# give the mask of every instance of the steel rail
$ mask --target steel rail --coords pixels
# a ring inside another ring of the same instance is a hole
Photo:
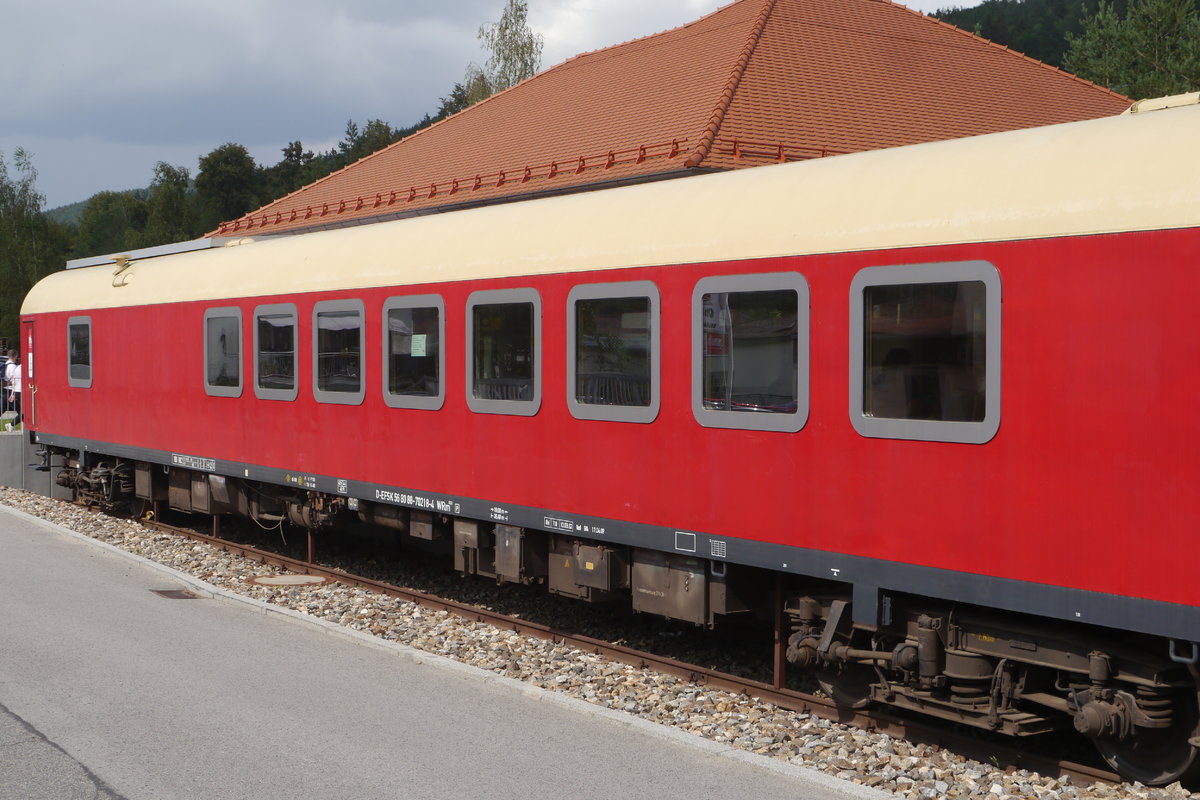
[[[144,525],[204,542],[226,552],[302,575],[311,575],[416,603],[428,609],[448,612],[466,620],[475,621],[560,644],[566,644],[623,664],[677,677],[699,685],[747,696],[789,710],[924,744],[985,763],[994,764],[1008,772],[1024,769],[1050,776],[1068,775],[1074,783],[1121,784],[1121,776],[1101,768],[1046,756],[1011,744],[985,741],[969,732],[961,733],[952,728],[909,719],[877,710],[840,708],[824,697],[774,686],[590,637],[571,633],[517,617],[360,576],[150,519],[140,521]]]

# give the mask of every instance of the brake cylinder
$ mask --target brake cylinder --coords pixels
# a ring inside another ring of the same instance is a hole
[[[942,674],[943,649],[938,630],[941,621],[923,614],[918,620],[917,641],[919,675],[922,685],[929,686],[933,684],[936,678]]]

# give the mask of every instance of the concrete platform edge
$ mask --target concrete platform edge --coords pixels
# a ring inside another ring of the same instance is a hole
[[[253,609],[261,613],[278,615],[297,623],[318,627],[328,634],[391,653],[413,664],[424,664],[456,671],[471,679],[480,680],[508,688],[537,701],[551,703],[607,723],[633,728],[640,733],[703,751],[717,757],[725,758],[819,786],[823,790],[844,796],[848,800],[878,800],[895,796],[891,793],[842,780],[810,768],[742,750],[617,710],[601,706],[442,656],[383,639],[322,619],[219,588],[192,576],[123,549],[0,503],[0,510],[39,526],[145,565],[184,585],[200,596]]]

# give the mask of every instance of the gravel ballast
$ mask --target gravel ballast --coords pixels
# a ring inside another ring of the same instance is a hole
[[[271,587],[247,584],[245,578],[280,571],[192,540],[88,512],[82,508],[18,490],[0,487],[0,505],[34,516],[179,571],[224,591],[250,597],[389,641],[469,665],[741,749],[819,771],[856,784],[892,792],[903,798],[1179,798],[1198,797],[1177,786],[1153,789],[1134,784],[1119,786],[1076,786],[1068,779],[1021,771],[1010,774],[946,751],[786,710],[616,662],[563,645],[556,644],[340,584]]]

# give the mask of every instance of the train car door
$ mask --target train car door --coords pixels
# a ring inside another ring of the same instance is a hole
[[[36,407],[35,353],[34,342],[34,320],[22,320],[20,345],[22,373],[22,407],[23,427],[33,429],[37,428]]]

